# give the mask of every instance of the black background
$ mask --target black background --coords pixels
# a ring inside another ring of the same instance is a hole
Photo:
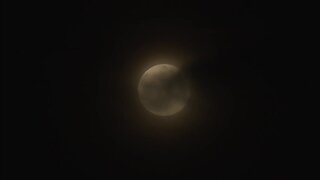
[[[268,1],[255,2],[231,0],[221,1],[172,2],[158,1],[73,1],[5,2],[3,10],[4,20],[4,97],[5,118],[3,129],[4,165],[5,179],[84,179],[157,178],[161,179],[174,178],[200,179],[211,178],[236,179],[240,177],[250,177],[254,179],[285,178],[302,171],[295,166],[300,156],[293,151],[294,131],[290,126],[295,116],[289,110],[289,105],[292,100],[293,70],[288,57],[287,24],[290,20],[288,13],[282,4]],[[162,121],[146,113],[137,101],[136,90],[130,86],[130,77],[134,75],[144,63],[134,54],[155,53],[159,51],[184,54],[190,54],[191,60],[184,62],[184,70],[192,82],[195,89],[194,101],[191,97],[189,108],[192,114],[179,117],[180,121],[186,120],[187,125],[169,127],[163,124],[152,127],[139,122],[142,117],[151,121]]]

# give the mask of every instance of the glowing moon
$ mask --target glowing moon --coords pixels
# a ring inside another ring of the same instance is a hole
[[[144,107],[150,112],[156,115],[163,116],[168,116],[176,114],[184,108],[190,95],[189,87],[187,81],[177,67],[167,64],[160,64],[152,67],[145,72],[142,76],[139,83],[138,87],[138,91],[140,99]]]

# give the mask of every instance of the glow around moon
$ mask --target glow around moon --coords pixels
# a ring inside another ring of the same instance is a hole
[[[150,112],[156,115],[163,116],[170,116],[175,114],[182,110],[185,106],[190,95],[190,92],[188,84],[185,78],[182,74],[177,67],[167,64],[160,64],[152,67],[145,72],[142,76],[139,83],[138,87],[138,91],[141,102],[146,109]]]

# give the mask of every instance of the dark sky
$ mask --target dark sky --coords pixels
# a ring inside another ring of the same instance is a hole
[[[254,2],[230,0],[218,1],[173,2],[157,1],[69,1],[39,1],[5,2],[4,11],[4,82],[4,160],[5,179],[105,179],[138,178],[165,179],[169,178],[184,179],[237,179],[241,177],[256,179],[266,179],[270,176],[284,179],[292,174],[298,157],[292,152],[293,131],[288,125],[292,123],[293,115],[289,113],[292,80],[290,76],[293,70],[289,68],[288,63],[285,34],[286,16],[282,4],[265,1]],[[149,62],[146,57],[151,57],[156,54],[177,58],[180,65],[192,83],[193,93],[183,114],[164,120],[147,113],[139,103],[136,88],[136,81],[142,68]]]

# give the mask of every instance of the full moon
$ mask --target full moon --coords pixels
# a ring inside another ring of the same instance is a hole
[[[139,83],[138,88],[138,92],[141,102],[146,109],[150,112],[156,115],[161,116],[170,116],[175,114],[182,110],[185,106],[190,95],[190,92],[187,80],[185,78],[181,72],[178,68],[172,65],[166,64],[160,64],[152,67],[145,72],[142,76]]]

